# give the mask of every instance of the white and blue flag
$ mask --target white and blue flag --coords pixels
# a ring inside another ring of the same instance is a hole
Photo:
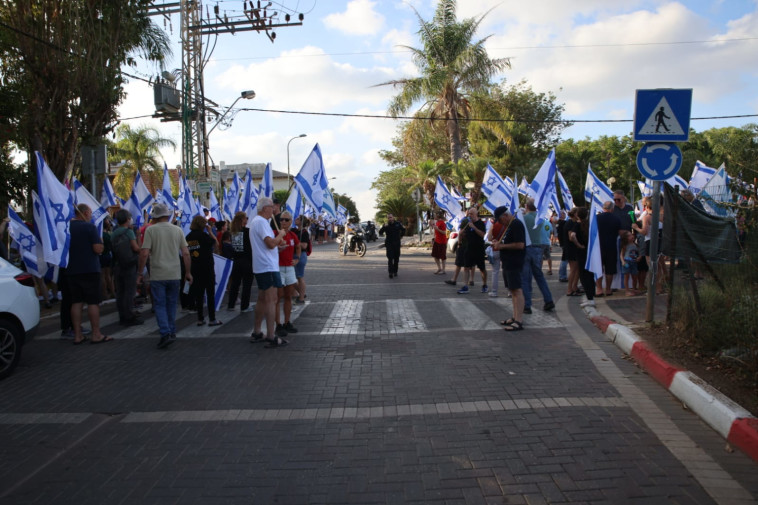
[[[263,175],[258,191],[259,196],[262,196],[273,199],[274,193],[274,186],[273,175],[270,163],[267,163]]]
[[[347,209],[341,204],[337,206],[336,219],[336,224],[340,226],[344,226],[347,221]]]
[[[550,211],[549,206],[556,191],[555,180],[556,169],[555,148],[551,151],[530,185],[533,195],[535,208],[537,209],[537,219],[535,219],[535,229],[540,219],[548,219],[550,215]]]
[[[602,258],[600,250],[598,229],[597,224],[597,215],[602,209],[602,204],[598,204],[593,198],[589,214],[589,235],[587,238],[587,256],[584,268],[589,271],[593,272],[596,280],[603,276]]]
[[[562,200],[563,202],[563,207],[566,212],[570,211],[574,206],[572,195],[568,186],[561,172],[557,168],[556,173],[558,179],[558,183],[560,187]]]
[[[17,246],[22,259],[26,266],[28,272],[36,276],[41,277],[45,274],[48,268],[44,258],[44,252],[33,231],[29,229],[17,213],[8,205],[8,216],[10,220],[8,224],[8,231],[10,236]]]
[[[235,170],[232,182],[228,188],[223,202],[224,210],[228,215],[232,219],[238,210],[239,212],[241,183],[238,175]]]
[[[303,204],[303,200],[299,192],[296,187],[293,187],[287,200],[285,204],[285,209],[291,214],[293,221],[299,217],[300,215],[304,213]]]
[[[301,195],[306,199],[304,200],[319,213],[323,211],[325,190],[328,190],[327,178],[326,178],[322,155],[319,145],[316,144],[311,153],[307,158],[298,174],[295,177],[295,182]],[[334,210],[332,207],[332,214]]]
[[[155,200],[160,203],[164,203],[169,209],[173,213],[176,209],[175,201],[172,195],[171,182],[170,175],[168,171],[167,165],[164,161],[163,177],[161,190],[156,195]]]
[[[224,220],[221,210],[220,205],[215,195],[213,188],[211,187],[209,194],[210,205],[210,209],[211,217],[214,218],[217,222]]]
[[[732,202],[732,194],[728,182],[728,177],[723,165],[710,179],[706,185],[701,190],[698,196],[702,203],[706,211],[714,215],[724,217],[732,215],[733,213],[730,208],[722,204]]]
[[[72,181],[74,200],[76,205],[81,204],[85,204],[91,209],[92,213],[91,223],[95,225],[100,235],[102,235],[103,229],[103,222],[108,216],[107,209],[103,208],[101,205],[79,180],[74,177]]]
[[[74,210],[73,197],[67,187],[58,181],[40,153],[35,150],[39,199],[37,203],[38,207],[35,211],[41,219],[37,224],[42,242],[45,262],[64,267],[68,264],[70,241],[69,222],[75,215]]]
[[[117,196],[116,196],[109,178],[105,176],[101,192],[100,203],[103,207],[107,208],[113,206],[120,206],[121,203]]]
[[[178,208],[181,212],[179,224],[186,236],[190,231],[190,225],[194,216],[200,213],[200,209],[198,209],[192,196],[192,193],[186,180],[183,176],[180,181],[180,192],[178,204]]]
[[[688,185],[688,189],[694,194],[697,195],[708,182],[716,173],[719,169],[712,168],[707,166],[701,161],[697,160]],[[720,168],[724,168],[723,163]]]
[[[439,176],[437,177],[434,194],[434,200],[438,207],[444,210],[454,219],[462,220],[465,215],[458,200],[450,191]]]
[[[595,175],[591,168],[591,164],[588,164],[584,195],[586,203],[591,206],[592,202],[596,202],[601,209],[603,204],[606,201],[613,201],[613,191]]]
[[[215,282],[214,297],[214,303],[216,312],[220,310],[227,285],[229,281],[232,269],[233,261],[224,257],[213,253],[214,263]]]

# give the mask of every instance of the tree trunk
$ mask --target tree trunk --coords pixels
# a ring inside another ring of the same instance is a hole
[[[462,151],[460,133],[460,127],[458,122],[458,118],[456,110],[453,107],[447,122],[447,129],[451,152],[451,160],[453,164],[457,164],[462,157]]]

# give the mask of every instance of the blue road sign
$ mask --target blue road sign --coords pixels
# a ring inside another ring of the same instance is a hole
[[[653,89],[649,90],[636,90],[633,137],[633,141],[656,142],[686,142],[689,137],[689,128],[692,98],[692,89]]]
[[[643,176],[654,181],[664,181],[675,175],[681,167],[682,163],[682,155],[681,151],[677,145],[672,143],[646,143],[637,155],[637,165],[640,172]]]

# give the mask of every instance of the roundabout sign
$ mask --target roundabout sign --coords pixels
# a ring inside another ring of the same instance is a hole
[[[668,143],[646,143],[637,155],[637,166],[641,174],[645,177],[653,181],[664,181],[670,178],[678,172],[682,164],[682,152],[676,144]]]

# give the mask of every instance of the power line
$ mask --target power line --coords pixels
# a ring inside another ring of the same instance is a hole
[[[447,121],[447,118],[410,116],[397,116],[361,114],[297,111],[251,108],[241,108],[240,111],[247,111],[318,116],[343,117],[406,120],[413,120],[418,119],[436,121]],[[512,119],[468,118],[458,118],[461,121],[524,123],[631,123],[634,119],[574,119],[548,120]],[[698,120],[730,119],[758,117],[758,114],[747,114],[743,115],[712,116],[708,117],[696,117],[690,118],[691,121]]]
[[[658,42],[653,42],[592,44],[526,46],[496,47],[488,48],[488,51],[503,51],[537,49],[568,49],[587,48],[651,46],[704,44],[731,42],[757,41],[758,37],[746,37],[744,38],[737,38],[702,40]],[[250,57],[240,57],[217,59],[215,61],[263,60],[273,58],[292,58],[334,56],[354,56],[409,53],[412,51],[406,50],[389,50],[385,51],[363,51],[331,53],[321,53],[290,55],[264,56]]]

